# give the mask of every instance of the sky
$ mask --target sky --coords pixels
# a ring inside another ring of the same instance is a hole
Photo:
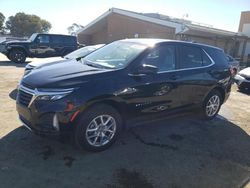
[[[40,1],[32,0],[0,0],[0,12],[2,12],[6,18],[14,15],[19,12],[23,12],[27,14],[34,14],[50,22],[53,26],[49,33],[67,34],[67,27],[75,23],[85,26],[102,14],[109,10],[108,9],[113,7],[141,13],[158,13],[178,18],[183,18],[196,22],[210,25],[216,28],[237,32],[238,30],[241,11],[250,11],[250,0],[44,0]],[[188,17],[184,17],[184,15],[188,15]]]

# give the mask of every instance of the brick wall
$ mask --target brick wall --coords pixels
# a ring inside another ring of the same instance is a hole
[[[238,31],[241,32],[242,32],[243,28],[243,25],[248,23],[249,25],[250,23],[250,11],[243,11],[245,12],[241,12],[241,15],[239,27]]]
[[[117,14],[113,14],[108,17],[108,41],[111,42],[119,39],[130,38],[135,38],[135,34],[136,35],[140,38],[157,38],[174,39],[175,35],[175,28],[167,27],[152,23],[132,18],[122,15]]]

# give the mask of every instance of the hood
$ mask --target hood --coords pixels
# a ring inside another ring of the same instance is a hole
[[[24,76],[21,83],[32,88],[60,88],[79,87],[83,84],[87,82],[91,81],[95,79],[98,79],[98,75],[104,73],[108,72],[112,72],[114,70],[106,69],[102,69],[89,66],[84,64],[80,61],[72,60],[66,60],[64,61],[60,61],[47,64],[38,67],[32,71],[28,74]]]
[[[44,65],[50,63],[58,61],[65,60],[64,58],[60,57],[53,57],[49,58],[46,58],[38,59],[29,63],[28,65],[27,63],[27,66],[36,67]]]
[[[13,40],[9,41],[4,42],[4,44],[11,45],[15,45],[26,44],[30,44],[31,42],[27,40],[23,41]]]
[[[250,77],[250,67],[246,68],[240,71],[239,74],[245,75],[249,77]]]

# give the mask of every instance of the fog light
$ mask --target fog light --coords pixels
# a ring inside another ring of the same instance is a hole
[[[59,130],[59,124],[58,119],[56,113],[53,118],[53,126],[58,132]]]

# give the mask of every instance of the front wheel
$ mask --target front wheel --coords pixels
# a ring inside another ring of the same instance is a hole
[[[112,145],[118,136],[121,130],[121,126],[122,122],[121,118],[119,114],[115,109],[108,105],[95,105],[85,112],[79,120],[77,124],[75,129],[74,134],[76,145],[83,149],[91,151],[100,151],[104,150]]]
[[[203,103],[203,116],[207,119],[209,120],[214,118],[218,113],[222,104],[222,97],[220,92],[216,90],[212,90],[205,99]]]
[[[26,55],[24,51],[19,49],[14,49],[9,53],[8,57],[9,56],[8,58],[12,61],[16,63],[24,63],[26,59]]]

